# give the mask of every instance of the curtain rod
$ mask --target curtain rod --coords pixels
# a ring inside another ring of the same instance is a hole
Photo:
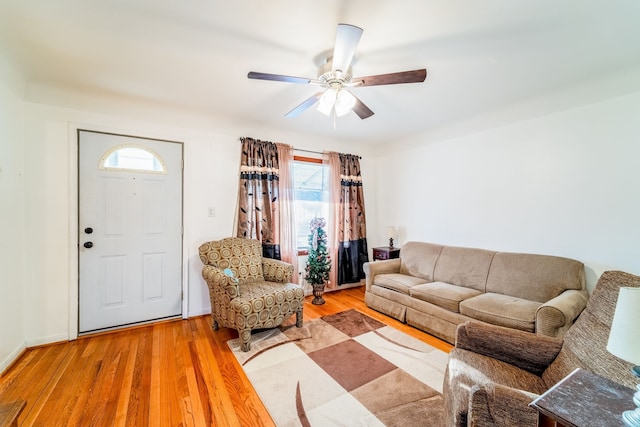
[[[293,147],[294,151],[296,151],[310,153],[322,155],[324,155],[324,153],[310,150],[300,149]],[[362,159],[362,157],[360,156],[356,156],[360,159]],[[241,138],[239,140],[242,144],[242,138]]]
[[[294,151],[296,151],[310,153],[322,155],[325,153],[315,151],[302,149],[294,148]]]
[[[323,152],[319,152],[315,151],[302,149],[294,148],[294,151],[297,151],[311,153],[323,155],[324,154]],[[356,156],[360,159],[362,159],[362,157],[360,156]]]

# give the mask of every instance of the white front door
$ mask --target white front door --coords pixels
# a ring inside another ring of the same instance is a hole
[[[78,130],[79,190],[79,332],[82,333],[181,315],[182,281],[182,143]]]

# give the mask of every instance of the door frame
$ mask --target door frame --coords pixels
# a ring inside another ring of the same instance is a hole
[[[181,310],[183,319],[188,319],[188,267],[185,263],[187,259],[187,249],[185,245],[184,204],[184,187],[186,163],[185,158],[185,143],[179,140],[169,139],[164,135],[159,135],[155,131],[114,128],[74,122],[68,122],[69,182],[69,221],[68,225],[69,233],[69,276],[70,282],[68,299],[69,303],[68,323],[68,332],[69,340],[76,340],[79,335],[79,256],[79,193],[78,189],[79,181],[79,130],[89,131],[124,136],[155,140],[167,142],[178,143],[182,145],[182,160],[183,164],[181,189],[182,193],[181,212],[182,216],[181,257],[181,285],[182,293]]]

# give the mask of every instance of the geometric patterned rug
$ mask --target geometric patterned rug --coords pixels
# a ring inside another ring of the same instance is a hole
[[[355,310],[350,310],[305,322],[302,329],[294,325],[253,333],[251,340],[251,351],[241,352],[239,338],[227,342],[277,426],[443,426],[442,384],[448,357],[446,353]]]

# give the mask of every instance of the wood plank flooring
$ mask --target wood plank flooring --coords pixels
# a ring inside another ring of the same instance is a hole
[[[210,315],[82,337],[74,341],[28,349],[0,379],[0,405],[24,399],[28,403],[19,418],[19,425],[25,426],[274,426],[273,422],[225,342],[238,336],[235,331],[225,328],[215,332],[210,328]],[[326,305],[316,306],[310,303],[312,296],[306,299],[304,321],[353,308],[445,351],[452,349],[449,344],[370,309],[364,303],[364,286],[324,294]],[[294,323],[295,315],[287,322]]]

